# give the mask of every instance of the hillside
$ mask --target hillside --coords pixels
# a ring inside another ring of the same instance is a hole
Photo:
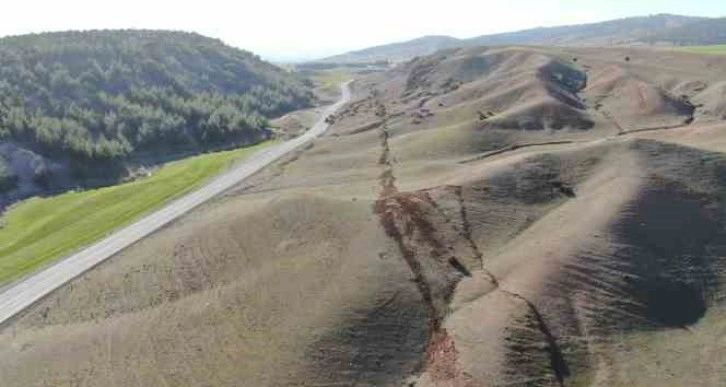
[[[647,48],[525,47],[468,48],[445,50],[355,81],[353,101],[337,114],[330,132],[217,199],[91,270],[0,327],[0,382],[7,386],[51,385],[378,386],[718,386],[726,382],[726,291],[726,195],[726,57]]]
[[[677,45],[716,45],[726,43],[726,18],[705,20],[698,23],[691,23],[670,29],[657,31],[648,36],[648,40],[652,42],[668,42]]]
[[[617,45],[643,42],[644,37],[657,31],[667,31],[687,25],[697,25],[708,20],[704,18],[665,14],[626,18],[595,23],[545,28],[538,28],[516,32],[482,36],[468,39],[466,43],[470,45],[496,45],[519,44],[557,45]]]
[[[447,36],[424,36],[424,37],[402,42],[376,46],[360,50],[349,52],[344,54],[322,59],[318,62],[335,63],[347,63],[370,62],[383,61],[387,60],[398,61],[412,58],[416,56],[430,54],[440,49],[461,46],[463,41],[459,39]]]
[[[253,54],[227,46],[220,41],[189,33],[154,31],[129,30],[52,33],[0,38],[0,188],[6,197],[19,196],[41,190],[86,183],[94,179],[109,181],[124,177],[127,164],[144,160],[153,163],[186,154],[259,142],[269,136],[266,126],[267,118],[312,105],[313,99],[308,84],[283,70],[261,60]]]
[[[414,40],[369,48],[323,59],[319,61],[336,63],[355,62],[368,62],[381,60],[404,61],[416,56],[429,55],[440,49],[455,47],[509,45],[568,45],[581,46],[634,45],[658,43],[669,44],[711,44],[726,42],[726,37],[721,32],[725,26],[723,19],[715,19],[665,14],[628,18],[588,24],[536,28],[519,31],[488,35],[465,39],[459,39],[443,36],[422,37]]]

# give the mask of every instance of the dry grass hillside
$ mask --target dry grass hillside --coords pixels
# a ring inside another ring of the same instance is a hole
[[[726,271],[726,94],[726,58],[640,49],[470,48],[446,51],[355,81],[353,101],[338,115],[329,133],[219,198],[76,279],[4,326],[0,332],[0,380],[4,386],[91,385],[332,386],[709,386],[726,384]]]

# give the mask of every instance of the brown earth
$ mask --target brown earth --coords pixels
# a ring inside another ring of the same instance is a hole
[[[295,137],[302,134],[315,125],[324,110],[321,106],[317,108],[314,108],[296,111],[287,114],[270,121],[270,125],[276,133],[276,137],[282,139],[287,139]]]
[[[425,386],[709,386],[726,384],[726,307],[723,288],[726,247],[726,134],[724,85],[726,58],[641,49],[469,48],[442,52],[356,81],[355,96],[328,134],[224,195],[56,291],[1,329],[0,336],[0,380],[4,386],[64,385]]]

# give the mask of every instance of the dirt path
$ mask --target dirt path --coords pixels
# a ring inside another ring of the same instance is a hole
[[[626,135],[643,132],[656,131],[676,129],[686,127],[691,125],[692,121],[686,123],[677,125],[661,126],[656,127],[648,128],[633,129],[620,132],[618,136]]]
[[[508,146],[481,154],[471,158],[459,161],[459,164],[467,164],[526,148],[581,143],[585,144],[590,142],[603,140],[601,138],[596,140],[564,140],[516,144]],[[683,124],[626,130],[613,118],[607,112],[601,113],[614,124],[619,132],[614,136],[607,137],[604,139],[614,139],[618,137],[644,132],[670,130],[682,128],[690,126],[692,122],[691,118],[687,122]]]
[[[473,162],[479,161],[495,156],[514,151],[525,148],[534,147],[553,145],[561,145],[577,143],[583,142],[585,141],[567,140],[562,140],[558,141],[553,141],[530,143],[519,144],[515,144],[502,148],[484,153],[469,159],[464,160],[459,162],[461,164],[467,164]]]

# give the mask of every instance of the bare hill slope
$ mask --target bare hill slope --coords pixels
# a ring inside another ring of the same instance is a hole
[[[329,134],[216,200],[72,282],[3,327],[0,336],[0,379],[3,385],[154,385],[575,386],[721,385],[725,382],[724,299],[726,128],[723,115],[724,58],[641,49],[539,49],[511,47],[494,49],[472,48],[449,50],[355,82],[355,99],[338,116]]]

